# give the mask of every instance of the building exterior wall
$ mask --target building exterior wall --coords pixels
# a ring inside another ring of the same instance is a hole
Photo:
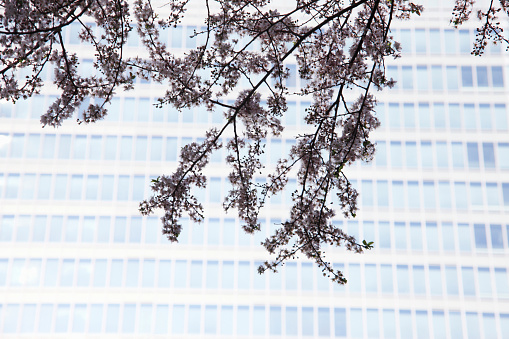
[[[225,215],[220,204],[228,186],[220,151],[212,157],[208,188],[197,194],[206,201],[204,224],[194,226],[186,220],[179,244],[170,243],[161,235],[158,217],[141,217],[137,212],[138,202],[149,195],[149,180],[176,168],[179,147],[193,140],[199,140],[205,127],[222,123],[221,111],[211,114],[201,109],[179,113],[167,107],[158,109],[151,105],[165,86],[139,82],[136,91],[118,94],[106,120],[86,127],[70,121],[58,129],[40,129],[39,116],[57,92],[49,85],[40,96],[12,105],[0,102],[0,332],[4,338],[25,337],[240,337],[457,338],[509,338],[509,58],[502,48],[491,45],[483,58],[470,56],[475,26],[469,24],[457,31],[448,26],[450,9],[438,2],[428,1],[428,12],[412,22],[395,22],[393,33],[404,44],[403,58],[387,63],[388,70],[398,82],[395,88],[378,94],[378,116],[382,124],[373,137],[379,148],[372,164],[355,164],[346,172],[359,191],[359,213],[355,219],[334,221],[357,238],[375,242],[373,251],[357,254],[327,247],[329,260],[343,269],[349,284],[341,286],[330,283],[317,267],[303,257],[288,263],[277,273],[256,274],[256,267],[268,257],[259,244],[287,216],[291,200],[288,192],[270,200],[262,217],[262,231],[252,236],[243,233],[234,213]],[[269,167],[295,143],[294,136],[303,125],[303,113],[309,103],[305,98],[290,102],[282,139],[267,139],[265,160]],[[183,51],[196,43],[186,38],[197,27],[186,23],[166,35],[169,47]],[[67,41],[82,53],[86,72],[88,50],[72,40],[71,29]],[[131,39],[127,52],[136,53],[140,42]],[[289,86],[299,86],[300,79],[293,79]]]

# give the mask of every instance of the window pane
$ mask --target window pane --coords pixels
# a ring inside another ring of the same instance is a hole
[[[462,276],[463,288],[463,292],[465,296],[475,296],[476,292],[474,278],[473,268],[471,267],[462,267]]]
[[[461,68],[462,82],[462,86],[465,87],[471,87],[473,86],[472,67],[470,66],[462,66]]]

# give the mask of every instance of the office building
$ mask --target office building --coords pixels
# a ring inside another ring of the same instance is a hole
[[[286,216],[291,200],[288,193],[271,199],[261,219],[263,230],[253,236],[244,234],[234,213],[225,215],[220,204],[228,186],[223,165],[223,150],[212,156],[208,188],[198,194],[205,202],[205,223],[196,226],[185,220],[179,244],[170,243],[161,235],[159,218],[139,216],[137,203],[150,195],[149,180],[176,168],[179,147],[193,140],[199,140],[207,126],[222,125],[221,112],[210,114],[201,108],[179,113],[168,107],[156,108],[151,104],[164,89],[155,84],[138,82],[137,90],[118,94],[105,121],[85,126],[68,121],[60,129],[40,128],[39,116],[58,94],[50,85],[40,95],[14,105],[0,102],[0,333],[3,338],[159,337],[272,338],[509,338],[509,56],[503,47],[490,45],[481,59],[470,55],[475,35],[475,21],[455,30],[449,26],[451,4],[427,0],[427,12],[412,21],[394,22],[393,33],[403,44],[403,58],[387,61],[387,69],[398,82],[394,89],[378,93],[378,116],[383,124],[372,137],[377,143],[377,155],[371,164],[355,164],[347,172],[359,191],[359,211],[355,219],[334,221],[360,240],[374,241],[375,249],[363,254],[348,253],[343,249],[326,249],[330,260],[344,272],[348,285],[332,284],[311,261],[301,258],[287,263],[278,273],[256,274],[256,268],[268,256],[259,244]],[[265,160],[270,166],[295,143],[294,135],[303,125],[303,113],[309,102],[305,99],[289,102],[289,113],[283,119],[287,128],[280,139],[267,139]],[[197,44],[189,37],[199,24],[176,27],[164,37],[171,49],[183,51]],[[83,72],[92,72],[86,50],[73,35],[75,25],[66,31],[68,43],[83,53]],[[134,54],[141,43],[134,38],[128,42],[127,52]],[[300,86],[300,80],[292,77],[288,86]]]

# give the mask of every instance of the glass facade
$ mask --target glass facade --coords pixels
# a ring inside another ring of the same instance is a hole
[[[211,113],[199,108],[179,113],[169,107],[155,108],[152,104],[163,86],[140,80],[136,91],[118,94],[106,119],[90,126],[79,126],[70,121],[58,129],[40,129],[39,116],[56,97],[50,89],[15,105],[0,101],[0,295],[0,332],[2,337],[81,337],[85,334],[116,338],[120,335],[197,337],[452,338],[509,338],[509,58],[499,45],[489,45],[482,59],[469,55],[476,31],[466,28],[452,30],[439,14],[448,13],[438,1],[428,1],[424,21],[395,22],[393,33],[403,44],[403,58],[387,61],[387,73],[399,82],[393,89],[378,94],[377,115],[382,124],[373,136],[378,148],[372,163],[357,163],[345,171],[358,191],[360,209],[355,219],[333,221],[352,236],[374,242],[375,249],[360,255],[325,246],[327,257],[349,280],[344,286],[331,283],[314,264],[304,258],[289,262],[276,273],[257,274],[256,269],[267,257],[260,244],[287,215],[296,181],[290,177],[288,190],[270,199],[261,220],[261,230],[253,236],[245,234],[234,214],[225,215],[220,205],[229,185],[222,163],[225,153],[219,150],[212,156],[207,188],[196,193],[206,206],[205,223],[195,225],[185,218],[178,244],[170,243],[162,234],[158,217],[141,217],[137,211],[138,202],[149,195],[149,180],[176,168],[179,147],[202,138],[201,131],[223,122],[222,111]],[[296,143],[293,137],[304,124],[304,113],[310,102],[303,98],[288,103],[289,110],[282,119],[288,130],[282,139],[266,139],[264,161],[270,167]],[[182,52],[200,43],[190,36],[198,26],[183,25],[161,33],[169,47]],[[293,88],[302,85],[291,63],[287,86]],[[79,27],[68,28],[67,41],[72,47],[80,44],[73,34]],[[133,34],[125,51],[133,53],[141,43]],[[89,60],[83,60],[82,72],[94,72]]]

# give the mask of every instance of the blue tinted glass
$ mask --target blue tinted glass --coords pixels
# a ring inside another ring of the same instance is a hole
[[[406,201],[405,197],[405,193],[402,181],[393,181],[392,184],[392,204],[394,208],[405,208],[405,201]]]
[[[397,222],[394,223],[395,230],[394,234],[395,238],[395,243],[396,249],[402,250],[406,250],[407,246],[407,232],[405,223]]]
[[[395,89],[399,89],[399,83],[400,79],[399,70],[397,66],[388,66],[387,69],[387,77],[388,79],[392,79],[396,82],[393,88]]]
[[[442,295],[442,273],[440,270],[440,266],[434,266],[434,265],[429,267],[429,283],[431,295]]]
[[[312,290],[313,288],[313,265],[310,263],[302,263],[301,270],[301,288],[304,290]]]
[[[109,242],[110,234],[110,217],[105,217],[103,216],[99,218],[99,221],[97,227],[97,241],[101,243]]]
[[[269,316],[269,334],[272,335],[281,335],[282,326],[281,321],[282,323],[282,318],[281,307],[272,306],[270,307]]]
[[[470,41],[470,39],[471,33],[467,30],[459,30],[459,39],[460,49],[460,53],[469,55],[472,49],[472,45]]]
[[[445,316],[443,311],[434,311],[432,312],[433,332],[434,338],[447,338],[445,319]]]
[[[502,227],[501,225],[490,225],[491,241],[491,245],[493,249],[502,249],[504,246],[503,242]]]
[[[391,248],[391,228],[388,222],[379,222],[378,228],[379,236],[379,244],[380,248],[387,249]],[[373,230],[373,235],[372,239],[374,239],[374,227]]]
[[[102,180],[101,189],[101,199],[104,200],[110,201],[113,199],[114,183],[114,176],[112,175],[104,175]]]
[[[470,66],[463,66],[461,67],[462,85],[464,87],[471,87],[473,86],[472,67]]]
[[[507,206],[509,205],[509,184],[507,183],[503,183],[502,186],[502,190],[504,205]]]
[[[424,207],[427,209],[434,209],[436,208],[435,195],[435,189],[434,182],[430,181],[424,181],[423,184],[423,193]]]
[[[175,305],[173,306],[172,315],[172,333],[175,334],[180,334],[184,333],[185,325],[184,321],[185,317],[185,309],[184,305]]]
[[[461,315],[459,312],[449,312],[449,322],[450,328],[451,338],[463,338],[462,324]]]
[[[436,223],[434,222],[426,222],[426,234],[427,250],[430,251],[437,251],[439,250],[439,246],[438,239],[439,239],[438,232],[438,228]]]
[[[430,118],[431,116],[429,108],[429,104],[425,103],[420,103],[418,106],[419,123],[419,127],[422,129],[426,129],[431,127],[431,120]]]
[[[265,333],[266,322],[265,321],[265,307],[263,306],[254,306],[253,311],[253,334],[256,335],[264,335]]]
[[[463,287],[463,292],[465,296],[475,296],[476,292],[475,284],[474,279],[474,275],[473,268],[471,267],[463,267],[461,268]]]
[[[142,284],[142,287],[154,287],[155,283],[155,260],[151,259],[144,259],[143,262]]]
[[[10,199],[14,199],[18,198],[18,194],[20,182],[20,175],[18,174],[8,174],[7,176],[7,180],[5,188],[5,198]]]
[[[427,42],[427,38],[426,31],[423,29],[415,29],[415,41],[416,53],[419,54],[425,54],[427,49],[426,46]]]
[[[460,142],[452,142],[452,163],[454,168],[463,168],[464,166],[464,151],[463,144]]]
[[[383,312],[382,316],[383,328],[384,338],[396,338],[396,325],[395,314],[394,310],[392,310],[384,309]]]
[[[78,238],[79,218],[76,216],[68,216],[67,219],[65,229],[65,237],[64,237],[66,242],[76,242]]]
[[[470,228],[468,224],[458,224],[459,245],[460,250],[463,251],[471,251],[471,232]]]
[[[444,105],[443,103],[436,103],[432,105],[434,106],[433,107],[434,127],[438,129],[442,129],[446,127],[446,115]]]
[[[361,193],[362,201],[363,206],[373,206],[373,184],[371,180],[362,180],[361,185],[361,189],[362,189]]]
[[[495,268],[495,281],[497,296],[500,298],[505,298],[509,296],[509,285],[508,281],[507,270],[504,268]]]
[[[64,134],[66,135],[60,135],[59,145],[58,158],[61,159],[69,159],[70,155],[71,145],[71,135]]]
[[[445,270],[446,282],[447,295],[457,296],[459,292],[458,283],[458,278],[456,268],[455,266],[446,266]]]
[[[55,326],[55,332],[58,333],[64,333],[68,332],[69,322],[70,305],[66,304],[59,304],[57,307],[56,313]]]
[[[449,113],[449,124],[451,129],[460,129],[462,124],[461,121],[461,113],[459,104],[450,104],[448,105]]]
[[[391,157],[391,163],[392,167],[402,167],[402,153],[401,142],[399,142],[391,141],[390,145]]]
[[[492,73],[493,87],[504,87],[503,68],[500,66],[493,66],[491,67]]]
[[[443,247],[444,251],[454,251],[455,249],[455,237],[453,228],[452,223],[442,223],[442,235]]]
[[[335,308],[334,311],[334,333],[336,337],[341,337],[346,336],[346,310],[343,308]]]
[[[402,88],[408,90],[414,89],[413,88],[413,71],[411,66],[403,66],[402,69]]]
[[[360,309],[359,309],[354,308],[350,309],[350,334],[352,338],[363,338],[363,328],[364,328],[362,316],[362,310]]]
[[[122,333],[134,333],[134,330],[136,322],[136,305],[132,304],[126,304],[124,305],[123,314],[122,329]]]
[[[218,287],[219,278],[218,273],[219,266],[217,261],[207,261],[206,276],[206,287],[212,289],[217,289]]]
[[[423,238],[422,233],[421,224],[419,223],[411,222],[410,225],[410,230],[411,246],[412,250],[417,251],[422,251],[423,246],[422,239]]]
[[[404,310],[400,310],[399,320],[400,326],[400,330],[401,338],[412,338],[413,336],[413,323],[410,311]]]
[[[204,324],[204,330],[205,334],[216,334],[217,332],[217,306],[215,306],[207,305],[206,307],[205,305]]]
[[[403,294],[408,294],[410,291],[409,277],[408,266],[406,265],[397,265],[397,271],[396,269],[397,277],[398,293]]]
[[[417,66],[417,72],[416,76],[417,82],[417,89],[420,91],[426,91],[429,89],[428,78],[428,71],[427,66]]]
[[[429,338],[429,333],[428,316],[427,311],[416,311],[416,320],[417,338]]]
[[[88,287],[90,284],[90,279],[92,266],[91,265],[91,260],[89,259],[80,259],[78,263],[77,282],[77,286],[82,287]]]
[[[73,284],[74,278],[75,264],[75,260],[73,259],[64,259],[61,266],[60,277],[60,286],[65,287],[71,287]]]
[[[421,155],[422,167],[425,168],[429,168],[433,167],[433,163],[434,153],[432,149],[432,145],[431,142],[427,141],[421,141]]]
[[[486,66],[478,66],[476,67],[477,79],[477,86],[482,87],[488,87],[488,71]]]
[[[159,261],[158,274],[158,287],[162,288],[166,288],[170,287],[171,277],[171,261],[169,260],[161,260]]]
[[[459,85],[458,84],[458,71],[456,66],[447,66],[446,68],[447,86],[448,90],[457,90]]]
[[[495,129],[498,130],[503,131],[507,130],[508,123],[507,122],[507,114],[505,108],[505,104],[495,104],[494,108],[495,120]]]
[[[388,186],[388,182],[386,181],[377,181],[377,194],[378,206],[381,207],[386,207],[389,205]]]
[[[478,270],[478,275],[479,289],[481,297],[491,297],[492,295],[492,280],[491,276],[490,269],[486,267],[479,267]]]
[[[404,127],[409,128],[415,128],[415,115],[414,104],[412,103],[405,103],[403,106],[404,123]]]
[[[155,320],[154,329],[154,333],[159,334],[167,334],[168,332],[169,305],[157,305],[156,308]]]
[[[247,335],[250,333],[249,318],[249,310],[248,306],[238,306],[237,309],[237,334],[240,335]]]
[[[25,304],[23,306],[19,332],[24,333],[30,333],[34,332],[34,328],[36,317],[36,305],[34,304]],[[7,307],[6,312],[10,311]],[[17,319],[15,319],[15,322],[17,322]],[[4,331],[5,329],[5,324],[4,326]]]
[[[221,316],[220,329],[220,333],[224,335],[229,335],[233,334],[233,307],[231,306],[221,306]]]
[[[479,318],[477,313],[473,312],[466,312],[466,323],[467,327],[468,339],[480,338],[481,336],[479,326]]]
[[[349,283],[347,287],[348,288],[350,292],[359,293],[363,290],[361,290],[362,282],[361,278],[360,265],[358,264],[349,264],[348,267],[348,271],[346,275],[346,277]]]
[[[122,112],[122,117],[124,121],[133,121],[135,116],[137,107],[136,106],[135,99],[133,98],[125,98],[124,100],[124,104]],[[131,154],[131,145],[129,145],[129,150],[125,150]]]
[[[129,259],[127,262],[126,276],[125,281],[125,286],[128,287],[138,287],[139,275],[139,260],[137,259]]]
[[[445,31],[444,29],[445,46],[445,50],[446,54],[453,54],[457,53],[457,42],[458,40],[456,36],[457,32],[457,31],[450,29],[446,29]]]
[[[165,160],[168,161],[176,161],[177,159],[178,148],[177,147],[177,138],[173,137],[169,137],[167,138],[166,139],[166,151]]]
[[[110,280],[110,287],[119,287],[122,285],[123,275],[123,260],[121,259],[113,259],[111,262],[111,267],[109,272]]]
[[[142,227],[142,218],[140,217],[133,217],[132,216],[131,221],[129,228],[129,242],[132,243],[140,243],[141,241]]]
[[[58,259],[47,259],[46,262],[45,269],[44,282],[44,286],[52,287],[56,286],[57,282],[58,272]],[[12,279],[12,272],[11,274],[11,281]]]
[[[140,308],[139,323],[138,333],[150,333],[152,328],[152,305],[148,304],[142,304]]]
[[[400,32],[401,45],[402,49],[402,53],[412,53],[412,44],[413,46],[412,39],[412,33],[410,29],[401,29]]]
[[[456,208],[461,209],[465,209],[467,208],[468,200],[466,188],[466,186],[464,182],[455,182],[454,185],[455,192]]]
[[[484,143],[482,144],[483,150],[483,154],[484,164],[485,168],[495,168],[495,155],[493,143]]]
[[[408,207],[412,209],[416,209],[420,208],[420,195],[418,182],[410,181],[409,181],[407,185],[408,195],[408,200],[407,198],[408,203]]]
[[[117,192],[117,200],[122,201],[127,201],[129,198],[129,186],[130,177],[127,175],[120,175],[118,179]]]
[[[175,268],[174,287],[177,288],[183,288],[187,287],[187,261],[183,260],[177,260],[175,263]]]
[[[53,305],[51,304],[42,304],[40,308],[39,315],[39,323],[38,332],[41,333],[48,333],[51,331],[52,327],[52,321]],[[5,332],[5,327],[4,330]]]
[[[114,232],[114,236],[113,238],[114,242],[122,243],[126,241],[126,235],[127,221],[126,217],[116,217],[115,219]]]
[[[438,91],[442,91],[443,89],[443,83],[442,66],[438,66],[432,65],[431,68],[432,85],[432,89]]]
[[[117,145],[117,136],[107,136],[106,139],[104,153],[104,159],[107,160],[114,160],[116,159]]]
[[[368,309],[367,312],[367,332],[368,338],[379,338],[379,323],[378,310],[374,309]]]
[[[478,143],[469,143],[471,142],[467,143],[467,151],[469,168],[479,168],[479,158]]]
[[[14,228],[14,216],[10,216],[6,215],[8,216],[3,216],[0,220],[0,241],[11,241],[12,239],[13,232]]]
[[[372,264],[367,264],[364,266],[365,270],[364,274],[365,282],[365,291],[369,293],[377,293],[378,287],[378,277],[377,272],[376,265]]]
[[[118,326],[119,321],[120,305],[116,304],[108,304],[107,308],[106,319],[106,327],[105,329],[106,333],[117,333],[119,329]]]
[[[452,206],[450,183],[448,182],[439,182],[438,186],[439,190],[438,195],[439,193],[440,207],[442,209],[450,209]]]
[[[86,309],[87,305],[82,304],[78,304],[74,306],[73,314],[72,327],[72,332],[75,333],[84,333],[85,331],[85,327],[87,319],[86,314]]]
[[[424,266],[423,266],[417,265],[419,266],[413,266],[412,269],[413,274],[414,292],[417,295],[425,295],[426,293],[426,279],[425,275]]]
[[[486,249],[487,247],[486,229],[484,224],[475,224],[474,227],[475,244],[477,249]]]
[[[436,154],[437,166],[440,168],[447,168],[448,166],[448,160],[449,158],[447,146],[446,142],[437,142],[436,145]]]
[[[203,271],[203,266],[202,261],[197,261],[193,260],[192,262],[191,260],[190,279],[190,287],[193,288],[201,288],[203,283],[202,273]]]
[[[106,285],[107,271],[107,260],[105,259],[96,259],[94,265],[93,282],[93,286],[96,287],[105,287]]]
[[[409,168],[416,168],[418,164],[417,159],[417,147],[415,142],[411,142],[407,141],[406,143],[405,141],[405,150],[406,166]]]
[[[387,166],[387,160],[386,145],[385,141],[378,141],[376,142],[377,146],[377,150],[375,154],[375,162],[377,167],[383,167]]]
[[[389,111],[388,111],[390,127],[393,128],[398,128],[401,126],[401,122],[400,105],[397,103],[389,103]]]

